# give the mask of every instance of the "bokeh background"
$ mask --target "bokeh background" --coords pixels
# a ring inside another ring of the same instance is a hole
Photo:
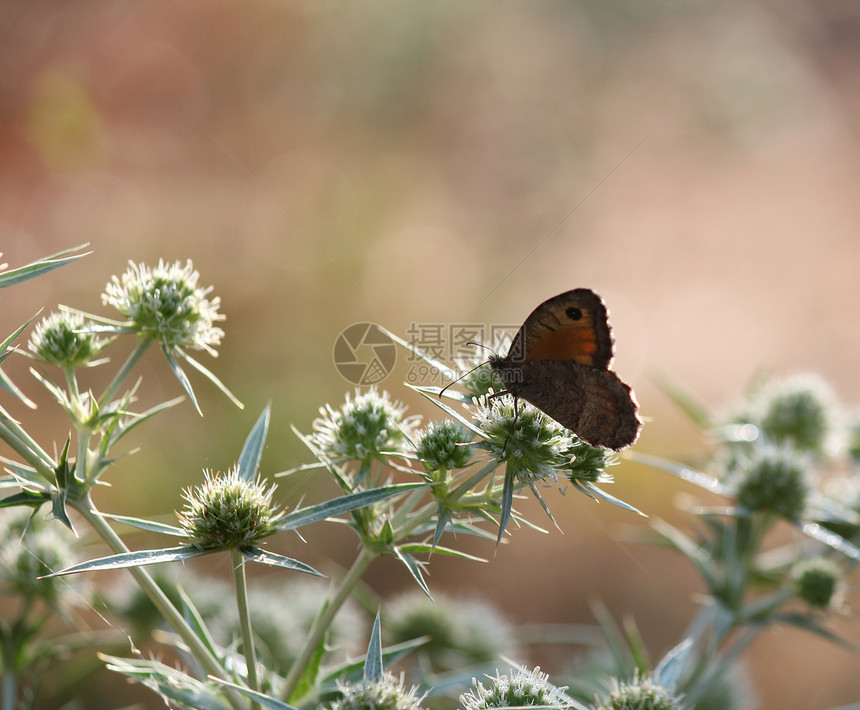
[[[646,424],[638,449],[675,458],[698,456],[706,442],[655,383],[670,376],[714,409],[731,405],[758,372],[818,371],[850,406],[860,402],[858,304],[860,300],[860,42],[860,5],[841,1],[781,0],[777,2],[568,1],[244,2],[125,3],[109,2],[4,2],[0,14],[0,247],[12,267],[86,241],[92,253],[79,262],[3,293],[0,322],[6,334],[40,308],[63,303],[108,316],[98,298],[106,281],[133,261],[191,260],[222,301],[226,335],[218,360],[202,359],[248,406],[240,412],[201,378],[194,380],[206,417],[198,418],[187,403],[140,430],[133,443],[141,451],[118,462],[100,502],[118,513],[161,516],[178,506],[181,487],[199,480],[201,469],[229,467],[263,405],[271,401],[274,421],[263,467],[271,473],[309,460],[288,425],[307,431],[323,402],[340,403],[352,386],[337,375],[330,352],[340,330],[367,320],[404,334],[412,323],[519,324],[539,301],[572,287],[597,289],[610,305],[617,344],[616,370],[636,388]],[[430,585],[454,595],[483,595],[518,622],[589,623],[592,599],[603,600],[617,618],[634,616],[654,658],[675,644],[696,608],[697,579],[677,556],[627,542],[627,529],[644,523],[620,510],[546,492],[565,535],[521,530],[502,549],[474,548],[490,565],[432,561]],[[860,699],[859,658],[810,635],[780,628],[764,634],[748,652],[748,668],[763,708],[824,708]],[[613,492],[652,515],[680,521],[677,498],[691,491],[657,472],[626,462],[617,468]],[[69,427],[17,361],[6,368],[41,405],[36,416],[16,408],[47,448],[63,445]],[[349,535],[323,528],[284,549],[335,572],[354,552]],[[143,406],[181,393],[163,361],[154,353],[141,366]],[[159,707],[156,699],[107,677],[101,707]],[[410,584],[400,567],[380,562],[367,581],[379,594],[392,595]],[[426,418],[437,414],[403,385],[405,362],[382,384]],[[833,627],[857,641],[857,619],[848,615]],[[314,495],[313,481],[286,493]]]

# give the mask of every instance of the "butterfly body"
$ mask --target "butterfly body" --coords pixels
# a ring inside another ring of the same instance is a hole
[[[591,445],[617,450],[636,442],[641,427],[634,392],[610,368],[613,344],[605,305],[597,294],[587,289],[575,289],[545,301],[528,317],[512,342],[508,355],[504,357],[494,356],[488,361],[511,395],[531,403]]]

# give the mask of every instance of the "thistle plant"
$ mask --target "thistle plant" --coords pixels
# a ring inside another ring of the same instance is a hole
[[[235,459],[207,469],[171,503],[174,518],[143,519],[128,511],[101,511],[90,494],[97,484],[121,481],[121,447],[137,427],[183,402],[179,396],[137,413],[135,368],[146,349],[156,345],[195,411],[201,411],[189,375],[202,376],[238,405],[226,386],[189,351],[213,356],[226,334],[219,301],[189,263],[131,264],[124,274],[110,278],[101,298],[119,320],[63,307],[21,327],[0,345],[0,363],[12,354],[32,360],[31,372],[65,413],[72,431],[52,456],[19,422],[0,409],[0,437],[10,448],[0,502],[1,522],[0,586],[21,601],[14,623],[1,622],[2,710],[32,706],[40,680],[35,676],[72,647],[91,648],[92,639],[65,642],[44,638],[46,610],[68,621],[108,570],[126,573],[125,601],[110,600],[106,612],[126,621],[135,645],[148,650],[127,658],[101,653],[106,667],[154,690],[170,707],[212,710],[323,708],[331,710],[433,710],[458,704],[464,710],[514,707],[687,710],[724,697],[726,679],[742,675],[742,654],[763,629],[784,623],[848,645],[826,627],[829,614],[846,612],[847,578],[860,557],[860,486],[857,482],[859,420],[840,410],[834,394],[817,377],[793,377],[756,386],[734,412],[717,416],[682,399],[685,407],[717,443],[707,461],[693,467],[628,450],[621,454],[588,445],[541,411],[510,396],[483,366],[452,388],[411,387],[437,407],[439,416],[422,425],[397,395],[374,387],[347,393],[342,404],[323,404],[315,420],[293,430],[313,460],[276,473],[261,469],[261,459],[272,422],[268,406],[258,415]],[[612,467],[626,457],[724,497],[722,503],[691,509],[689,530],[652,520],[648,539],[669,546],[688,559],[706,587],[705,599],[681,640],[653,664],[633,623],[620,630],[600,604],[593,605],[612,660],[568,675],[525,665],[532,644],[562,631],[525,633],[482,600],[449,599],[430,587],[426,569],[439,554],[469,562],[486,561],[463,551],[462,538],[478,538],[490,554],[525,525],[541,530],[516,508],[524,497],[533,496],[553,524],[548,490],[608,502],[636,516],[641,512],[606,490],[613,484]],[[312,565],[269,548],[273,540],[323,522],[347,527],[355,537],[355,555],[344,570]],[[375,561],[387,555],[406,569],[415,589],[390,603],[375,597],[367,573]],[[329,486],[323,500],[292,505],[282,499],[278,485],[316,475]],[[134,337],[136,345],[100,393],[88,387],[89,369],[108,367],[115,342]],[[82,255],[78,249],[0,275],[0,287],[69,263]],[[181,563],[210,555],[228,563],[231,582],[202,580]],[[72,531],[100,541],[110,554],[87,559],[53,536]],[[175,539],[163,547],[132,549],[114,529],[117,525]],[[378,610],[363,657],[354,657],[356,637],[363,636],[368,609]],[[131,619],[143,599],[159,618],[157,627]],[[166,646],[181,668],[151,659]],[[31,404],[0,370],[0,379],[11,395]],[[772,547],[778,527],[791,532],[791,543]],[[264,582],[250,577],[251,564],[270,573]],[[12,346],[31,324],[26,348]],[[449,369],[413,349],[439,372]]]

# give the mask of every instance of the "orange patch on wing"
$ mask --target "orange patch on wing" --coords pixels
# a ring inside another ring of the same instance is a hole
[[[594,366],[594,356],[598,348],[596,334],[593,329],[584,324],[575,327],[569,326],[550,333],[532,342],[527,355],[526,360],[566,360],[571,359],[583,365]]]

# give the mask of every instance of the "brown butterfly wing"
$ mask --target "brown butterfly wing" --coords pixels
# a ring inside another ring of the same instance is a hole
[[[569,360],[533,360],[516,365],[521,374],[521,382],[512,378],[507,382],[510,393],[531,403],[591,445],[617,450],[633,444],[638,437],[641,425],[634,393],[614,372],[600,370]]]
[[[612,357],[612,341],[606,308],[601,298],[590,289],[575,289],[554,297],[544,302],[531,313],[513,340],[507,359],[511,363],[529,360],[573,360],[581,364],[603,370],[607,369]]]
[[[490,363],[505,384],[509,392],[528,401],[590,444],[617,450],[636,442],[641,427],[634,392],[609,369],[613,345],[606,307],[598,295],[589,289],[575,289],[545,301],[532,312],[513,340],[509,353],[506,358],[490,357]]]

